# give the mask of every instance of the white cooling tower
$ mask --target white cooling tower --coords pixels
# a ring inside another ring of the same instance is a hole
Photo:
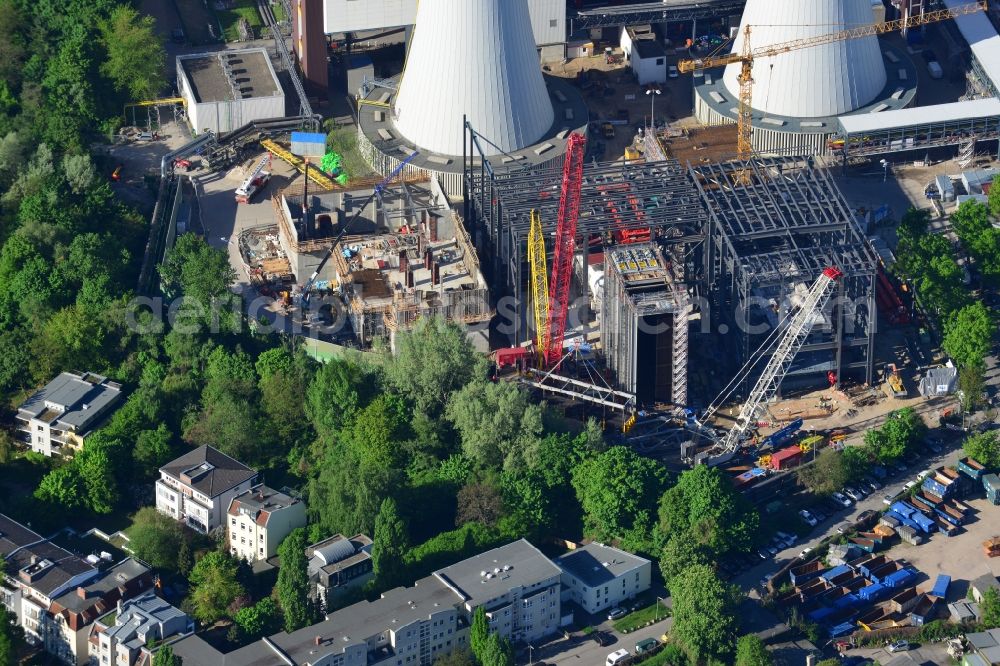
[[[476,132],[500,149],[483,144],[484,150],[493,154],[521,149],[539,140],[552,127],[554,112],[541,71],[526,0],[420,0],[405,68],[394,105],[395,123],[401,133],[420,148],[447,155],[461,155],[463,151],[462,116],[466,115]]]
[[[754,60],[752,108],[766,113],[801,118],[840,115],[854,110],[872,101],[884,88],[887,80],[885,68],[877,37],[871,36],[801,49],[772,57]],[[874,20],[871,0],[748,0],[742,18],[739,35],[735,41],[733,52],[742,52],[746,25],[751,25],[750,43],[752,48],[835,32],[848,27],[871,24]],[[723,81],[734,99],[738,99],[740,65],[734,64],[726,68]]]

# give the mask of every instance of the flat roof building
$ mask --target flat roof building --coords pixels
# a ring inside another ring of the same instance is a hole
[[[118,666],[147,666],[152,663],[157,643],[161,645],[168,639],[194,633],[194,622],[189,616],[149,591],[142,595],[117,605],[115,609],[97,620],[91,629],[89,640],[90,656],[99,664],[114,664]]]
[[[29,398],[19,407],[16,415],[18,440],[33,451],[47,456],[71,454],[83,447],[85,438],[105,421],[117,406],[122,397],[121,385],[96,374],[63,372]]]
[[[634,598],[650,588],[652,566],[650,561],[619,549],[596,542],[580,547],[558,558],[555,563],[562,571],[564,597],[578,604],[588,613],[597,613],[619,605],[624,601]]]
[[[372,539],[363,534],[358,534],[350,538],[337,534],[307,547],[306,552],[310,585],[310,596],[315,596],[324,607],[330,607],[349,590],[363,585],[374,576],[371,554]]]
[[[285,117],[285,96],[267,52],[264,48],[254,48],[177,56],[176,63],[178,90],[184,99],[191,128],[196,134],[207,131],[218,133],[231,131],[254,120]]]

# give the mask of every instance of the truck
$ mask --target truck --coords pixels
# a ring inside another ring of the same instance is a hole
[[[264,188],[268,182],[271,176],[270,172],[266,170],[270,163],[270,153],[260,160],[248,177],[239,187],[235,192],[235,199],[237,203],[249,203],[255,194]]]

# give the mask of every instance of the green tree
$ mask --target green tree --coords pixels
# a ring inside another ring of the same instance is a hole
[[[669,538],[673,535],[683,535],[695,539],[715,555],[730,551],[747,551],[752,544],[759,525],[759,517],[756,511],[733,487],[718,468],[700,465],[681,474],[676,484],[663,494],[659,506],[660,531]]]
[[[142,430],[138,435],[133,453],[134,460],[139,464],[146,475],[154,475],[159,468],[173,458],[174,452],[171,446],[172,434],[165,424],[160,423],[155,430]]]
[[[819,495],[829,495],[841,489],[848,481],[848,471],[845,459],[841,452],[831,448],[825,448],[818,453],[814,462],[803,466],[797,471],[798,480],[810,491]]]
[[[228,608],[236,598],[245,593],[243,586],[237,580],[238,563],[230,556],[218,551],[210,551],[200,558],[192,568],[189,578],[192,587],[188,599],[191,606],[193,616],[204,624],[211,624],[226,616]],[[285,567],[278,570],[280,576]]]
[[[277,551],[281,562],[276,586],[277,596],[284,615],[284,624],[286,631],[291,632],[307,626],[312,622],[314,614],[309,601],[308,560],[305,554],[307,543],[306,532],[302,527],[292,531],[280,544]]]
[[[988,431],[971,435],[967,438],[963,444],[963,448],[965,453],[989,469],[996,469],[1000,468],[1000,438],[998,438],[996,431]]]
[[[1000,280],[1000,229],[993,227],[989,218],[987,206],[971,200],[963,203],[951,216],[951,223],[963,246],[974,260],[978,270],[988,282],[995,284]]]
[[[1000,591],[996,586],[992,586],[983,593],[980,607],[982,623],[985,627],[990,629],[1000,627]]]
[[[959,369],[957,386],[961,393],[962,409],[967,412],[973,412],[981,404],[986,385],[983,366],[966,366]]]
[[[182,539],[179,547],[177,553],[176,567],[179,574],[185,577],[189,575],[194,563],[194,555],[187,539]]]
[[[486,651],[489,634],[489,626],[485,611],[485,606],[479,605],[474,612],[470,629],[470,647],[474,655],[481,664]]]
[[[766,648],[762,640],[754,634],[747,634],[740,637],[736,645],[735,666],[770,666],[774,663],[771,654]]]
[[[982,367],[992,345],[992,339],[996,328],[992,314],[988,308],[979,300],[953,313],[946,321],[944,338],[942,346],[959,367]]]
[[[487,469],[522,467],[536,462],[539,439],[543,429],[541,406],[534,404],[516,382],[490,382],[484,379],[476,379],[451,395],[447,405],[446,415],[460,435],[464,455],[481,467]]]
[[[497,633],[489,633],[483,653],[479,660],[482,666],[514,666],[514,661],[513,650],[510,641],[505,637],[501,636]]]
[[[241,608],[236,612],[233,618],[235,623],[240,629],[243,636],[249,639],[256,639],[275,631],[280,624],[281,612],[274,600],[270,597],[264,597],[255,604]]]
[[[114,464],[108,450],[89,444],[77,453],[72,463],[78,468],[81,480],[86,493],[86,504],[94,513],[107,514],[113,511],[119,500],[118,486],[115,476]]]
[[[318,369],[307,389],[305,406],[307,415],[317,432],[322,436],[331,436],[352,421],[358,409],[362,406],[363,399],[361,387],[365,380],[364,374],[359,366],[346,360],[333,359]]]
[[[185,539],[179,522],[151,507],[144,507],[136,513],[131,527],[126,530],[130,547],[136,556],[157,568],[176,571],[178,564],[178,553]]]
[[[107,58],[101,66],[101,73],[113,82],[117,89],[128,93],[133,100],[153,99],[165,85],[162,73],[165,69],[166,56],[161,40],[155,30],[154,17],[140,14],[130,6],[120,5],[113,9],[109,18],[101,24],[100,31]]]
[[[686,532],[669,539],[663,549],[659,559],[659,567],[668,589],[675,577],[692,567],[696,565],[710,565],[714,563],[708,548],[692,535]]]
[[[585,523],[589,531],[599,537],[628,539],[634,544],[645,544],[651,536],[658,499],[665,488],[667,476],[665,470],[657,462],[640,456],[625,446],[616,446],[580,463],[573,471],[572,483],[584,512]]]
[[[720,580],[709,566],[695,565],[675,577],[671,590],[673,623],[670,636],[685,647],[692,661],[700,663],[713,659],[723,660],[730,654],[735,642],[737,624],[735,611],[739,596],[738,590]]]
[[[906,408],[889,414],[886,421],[880,428],[866,431],[864,438],[865,448],[871,458],[881,463],[891,462],[898,459],[911,447],[921,440],[926,433],[927,428],[918,414],[911,408]]]
[[[182,666],[182,659],[173,653],[172,647],[169,645],[164,645],[157,650],[154,654],[152,666]]]
[[[415,410],[433,416],[440,414],[450,395],[469,382],[477,372],[477,364],[481,374],[485,374],[485,366],[478,358],[464,330],[459,326],[438,317],[420,318],[412,330],[398,334],[395,340],[396,352],[385,365],[386,378],[391,386],[414,404]]]
[[[470,650],[465,648],[457,648],[440,655],[433,661],[433,666],[478,666],[476,661]]]
[[[392,498],[387,498],[382,501],[375,523],[372,550],[372,557],[376,586],[383,590],[389,589],[405,583],[405,556],[409,548],[406,528],[399,515],[396,503]]]
[[[183,234],[178,237],[176,244],[165,263],[160,266],[160,273],[168,294],[180,292],[195,310],[189,312],[190,322],[204,324],[213,324],[213,307],[219,314],[219,322],[223,329],[230,328],[234,323],[226,307],[235,300],[229,289],[236,279],[236,273],[229,263],[229,257],[225,251],[212,248],[197,234]]]
[[[988,205],[990,212],[993,216],[1000,216],[1000,176],[994,178],[988,197]]]
[[[68,509],[74,508],[83,505],[84,494],[82,489],[83,481],[76,465],[71,462],[49,472],[41,481],[33,495],[38,499],[52,502]]]
[[[457,497],[458,507],[456,518],[456,526],[460,526],[468,522],[477,522],[490,526],[496,525],[503,515],[503,498],[498,488],[489,481],[468,483],[460,489]]]

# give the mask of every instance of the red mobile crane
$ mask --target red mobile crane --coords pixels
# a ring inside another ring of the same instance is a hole
[[[554,256],[549,295],[549,310],[548,327],[541,339],[546,365],[554,367],[563,356],[563,346],[570,293],[572,266],[580,204],[586,137],[579,134],[574,134],[569,137],[564,165],[561,195],[555,240]]]

